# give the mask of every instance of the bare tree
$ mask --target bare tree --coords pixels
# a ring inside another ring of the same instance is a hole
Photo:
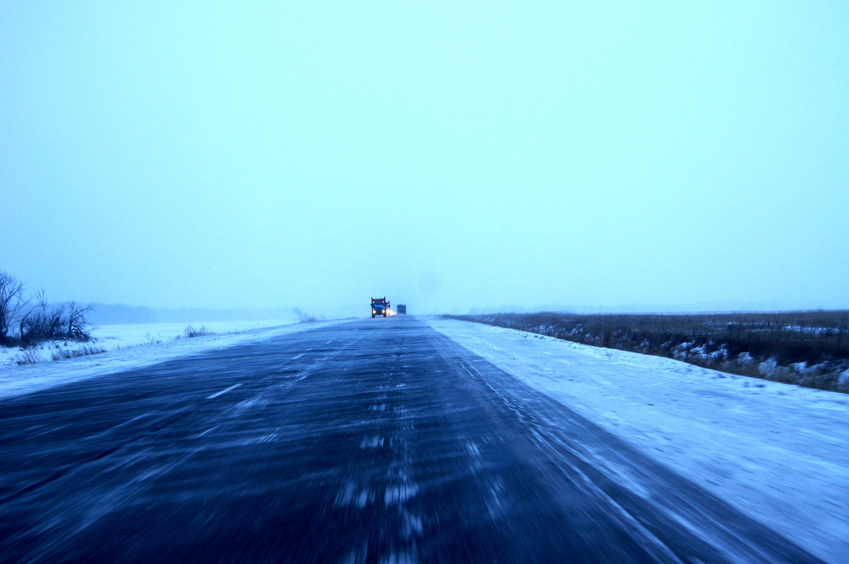
[[[63,326],[64,307],[49,307],[43,288],[35,292],[34,300],[36,304],[20,319],[19,328],[20,340],[25,345],[32,345],[57,338]]]
[[[28,346],[42,342],[60,339],[66,339],[80,341],[90,341],[91,337],[88,331],[89,324],[85,317],[87,313],[91,311],[91,307],[82,307],[75,302],[65,305],[50,306],[45,297],[43,290],[39,290],[35,295],[36,305],[20,318],[19,327],[20,340],[23,345]]]
[[[22,282],[5,272],[0,271],[0,344],[10,344],[11,340],[10,329],[16,318],[27,303],[23,296],[24,287]]]
[[[89,324],[85,316],[93,309],[89,306],[81,306],[75,302],[64,305],[51,306],[47,301],[43,290],[36,291],[31,300],[24,298],[24,284],[7,273],[0,271],[0,345],[8,346],[21,344],[27,346],[50,340],[65,339],[80,341],[90,341]],[[17,335],[11,332],[17,322]],[[36,302],[29,308],[30,301]]]
[[[92,338],[88,331],[90,325],[85,316],[94,309],[90,306],[83,307],[75,302],[71,302],[68,306],[68,312],[65,320],[67,324],[67,329],[66,333],[69,339],[80,341],[88,341]]]

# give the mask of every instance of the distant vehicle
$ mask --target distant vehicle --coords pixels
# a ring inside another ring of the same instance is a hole
[[[371,313],[373,318],[381,314],[383,317],[387,317],[390,306],[390,302],[384,297],[382,298],[371,298]]]
[[[399,304],[397,307],[397,313],[400,314],[406,314],[407,312],[406,305],[402,304]]]

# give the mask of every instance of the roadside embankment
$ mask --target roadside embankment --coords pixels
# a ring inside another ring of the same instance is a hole
[[[849,311],[808,311],[804,312],[692,314],[585,314],[553,313],[468,315],[447,317],[525,331],[584,344],[670,358],[720,371],[819,389],[849,393]]]

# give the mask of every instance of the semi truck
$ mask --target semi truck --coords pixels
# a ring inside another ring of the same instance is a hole
[[[385,296],[382,298],[371,298],[371,314],[372,318],[381,315],[384,317],[387,317],[390,307],[390,303]]]

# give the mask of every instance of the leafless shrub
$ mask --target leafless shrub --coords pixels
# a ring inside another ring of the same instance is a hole
[[[299,308],[294,308],[293,310],[296,315],[301,323],[313,323],[319,321],[319,319],[303,311]]]
[[[23,296],[24,287],[22,283],[7,273],[0,271],[0,345],[8,346],[17,345],[29,346],[50,340],[69,340],[86,342],[91,340],[90,326],[85,317],[91,311],[91,307],[83,307],[74,302],[64,305],[52,306],[48,304],[43,291],[37,291],[34,297],[35,306],[29,307],[30,301]],[[17,325],[17,333],[13,335],[13,325]]]
[[[195,329],[192,325],[188,325],[184,331],[184,336],[187,338],[191,338],[205,336],[215,334],[210,331],[204,326]]]
[[[91,337],[88,331],[89,325],[84,316],[92,309],[88,307],[82,307],[73,302],[67,305],[52,306],[47,303],[42,290],[36,294],[37,305],[32,308],[19,320],[19,333],[21,342],[25,345],[29,345],[52,340],[69,340],[85,342],[90,341]]]
[[[85,316],[93,310],[90,306],[81,306],[75,302],[69,302],[67,309],[67,313],[64,321],[67,328],[65,332],[66,337],[72,340],[79,341],[87,341],[91,340],[91,336],[89,332],[91,326]]]

